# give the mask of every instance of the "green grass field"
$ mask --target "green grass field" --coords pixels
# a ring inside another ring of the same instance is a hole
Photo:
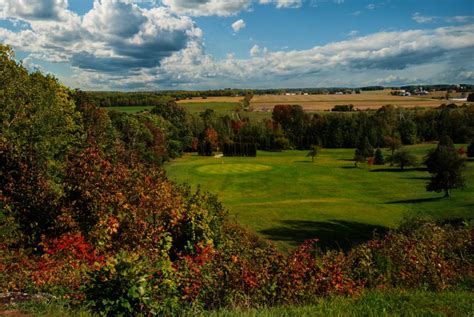
[[[324,149],[313,164],[304,151],[266,152],[259,151],[257,158],[227,157],[222,158],[200,157],[194,154],[188,154],[164,166],[170,178],[178,182],[186,182],[195,187],[199,184],[206,190],[218,194],[219,198],[230,211],[230,217],[275,242],[280,249],[285,251],[295,247],[306,239],[313,238],[320,238],[322,247],[340,247],[345,249],[356,243],[370,238],[374,230],[382,231],[397,227],[405,217],[419,217],[433,219],[472,217],[474,208],[474,161],[468,162],[466,171],[467,187],[462,190],[455,190],[451,198],[443,199],[441,194],[427,192],[424,187],[430,175],[420,167],[401,172],[395,167],[360,166],[355,169],[352,160],[354,149]],[[428,144],[407,147],[408,149],[419,156],[420,160],[433,145]]]
[[[140,112],[146,110],[150,110],[154,107],[152,106],[131,106],[127,107],[107,107],[106,109],[110,111],[113,110],[129,113],[135,113]]]
[[[228,114],[228,115],[232,114],[238,105],[238,103],[234,102],[209,102],[191,103],[187,103],[183,102],[178,104],[185,108],[192,114],[197,114],[203,112],[207,109],[214,110],[217,114],[224,115]]]

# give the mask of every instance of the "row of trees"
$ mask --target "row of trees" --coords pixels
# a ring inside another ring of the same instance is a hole
[[[257,148],[256,144],[244,143],[225,143],[223,146],[223,152],[224,156],[237,156],[256,157],[257,155]]]

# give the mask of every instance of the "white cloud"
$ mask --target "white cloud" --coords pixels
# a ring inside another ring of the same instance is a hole
[[[370,3],[372,4],[369,4],[365,7],[369,10],[374,10],[376,8],[376,4]]]
[[[255,44],[250,50],[249,53],[251,57],[255,57],[255,56],[259,55],[261,50],[259,46]]]
[[[347,33],[347,36],[351,37],[351,38],[356,36],[360,33],[359,32],[358,30],[351,30],[351,31]]]
[[[266,55],[268,53],[268,49],[265,47],[261,48],[261,47],[255,44],[250,50],[249,53],[251,57],[255,57],[263,55]]]
[[[412,19],[416,22],[421,24],[430,23],[440,22],[442,21],[450,23],[467,23],[473,20],[474,20],[474,16],[424,16],[419,13],[420,12],[416,12],[412,15]]]
[[[24,51],[32,53],[33,57],[54,62],[66,62],[78,68],[102,72],[121,72],[126,73],[144,68],[158,67],[163,59],[186,47],[188,42],[200,38],[202,31],[198,29],[190,18],[182,16],[176,16],[167,9],[162,7],[147,9],[139,8],[133,1],[125,0],[95,0],[93,7],[84,17],[80,17],[64,8],[58,14],[62,20],[32,20],[18,16],[30,24],[30,29],[14,32],[0,28],[0,39],[13,46]]]
[[[374,81],[379,85],[392,85],[403,84],[407,83],[411,81],[418,81],[417,79],[411,78],[402,77],[398,75],[391,74],[384,78],[379,78]]]
[[[233,1],[225,0],[162,0],[162,3],[170,8],[174,12],[195,16],[209,16],[213,15],[222,16],[229,16],[234,15],[241,11],[249,9],[253,1],[254,0],[231,0]]]
[[[423,16],[419,13],[417,12],[412,15],[412,19],[416,22],[421,24],[426,23],[433,23],[436,18],[437,17],[427,16]]]
[[[32,20],[59,20],[62,18],[62,14],[68,7],[68,0],[2,0],[3,4],[0,4],[0,18],[12,18]]]
[[[302,0],[276,0],[276,7],[279,8],[300,8],[302,5]]]
[[[240,20],[235,21],[231,26],[235,33],[246,27],[246,24],[244,20],[242,19],[238,19]]]
[[[197,79],[201,84],[206,83],[210,85],[215,82],[221,86],[227,83],[232,84],[253,82],[264,83],[268,86],[274,86],[277,81],[293,81],[299,78],[311,78],[320,74],[328,80],[327,85],[335,85],[337,76],[343,73],[345,78],[356,80],[362,74],[369,76],[378,72],[386,78],[391,75],[407,78],[403,73],[411,74],[413,69],[419,69],[426,65],[430,64],[431,72],[424,69],[422,73],[430,77],[438,62],[452,59],[458,66],[462,65],[465,71],[473,71],[474,65],[469,59],[455,58],[453,54],[460,51],[473,53],[474,39],[471,35],[474,30],[474,25],[459,27],[446,27],[433,30],[415,30],[400,32],[382,32],[358,38],[315,47],[307,50],[267,52],[263,55],[260,46],[254,46],[250,51],[251,58],[247,59],[228,58],[217,60],[206,54],[202,48],[192,47],[179,52],[164,60],[162,70],[169,74],[181,74],[180,81],[191,85]],[[374,83],[376,76],[369,82]],[[181,62],[189,59],[190,63]],[[185,57],[189,55],[195,58]]]

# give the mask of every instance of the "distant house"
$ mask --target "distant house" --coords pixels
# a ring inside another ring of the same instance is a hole
[[[337,95],[343,95],[343,92],[337,91],[339,92],[334,93]]]
[[[392,91],[391,94],[397,96],[411,96],[411,93],[407,91],[403,90],[399,90],[395,91]]]

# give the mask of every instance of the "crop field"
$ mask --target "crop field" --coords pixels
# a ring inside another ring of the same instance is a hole
[[[231,218],[267,238],[274,241],[281,250],[288,251],[308,238],[320,238],[322,247],[335,247],[348,248],[354,243],[370,238],[374,230],[383,231],[389,228],[397,227],[405,217],[417,217],[433,219],[472,217],[474,208],[474,161],[468,162],[466,171],[467,187],[462,190],[455,190],[449,199],[442,198],[443,194],[432,193],[425,191],[425,185],[430,175],[420,167],[401,172],[398,168],[386,165],[369,167],[361,165],[356,169],[352,160],[354,149],[323,149],[313,164],[304,151],[266,152],[259,151],[257,158],[229,157],[219,158],[198,156],[194,154],[188,154],[164,166],[170,178],[178,182],[187,182],[195,188],[199,183],[207,190],[218,195],[224,206],[228,208]],[[421,159],[434,144],[423,144],[406,147]]]
[[[302,106],[305,111],[323,111],[332,109],[336,105],[352,104],[358,109],[362,110],[369,109],[377,109],[385,105],[390,104],[408,108],[417,107],[437,107],[443,103],[450,103],[450,101],[428,98],[425,96],[415,96],[411,97],[395,96],[390,95],[390,90],[363,92],[360,94],[338,95],[320,94],[322,95],[265,95],[255,96],[251,101],[251,105],[254,111],[272,111],[273,107],[278,104],[297,104]]]

